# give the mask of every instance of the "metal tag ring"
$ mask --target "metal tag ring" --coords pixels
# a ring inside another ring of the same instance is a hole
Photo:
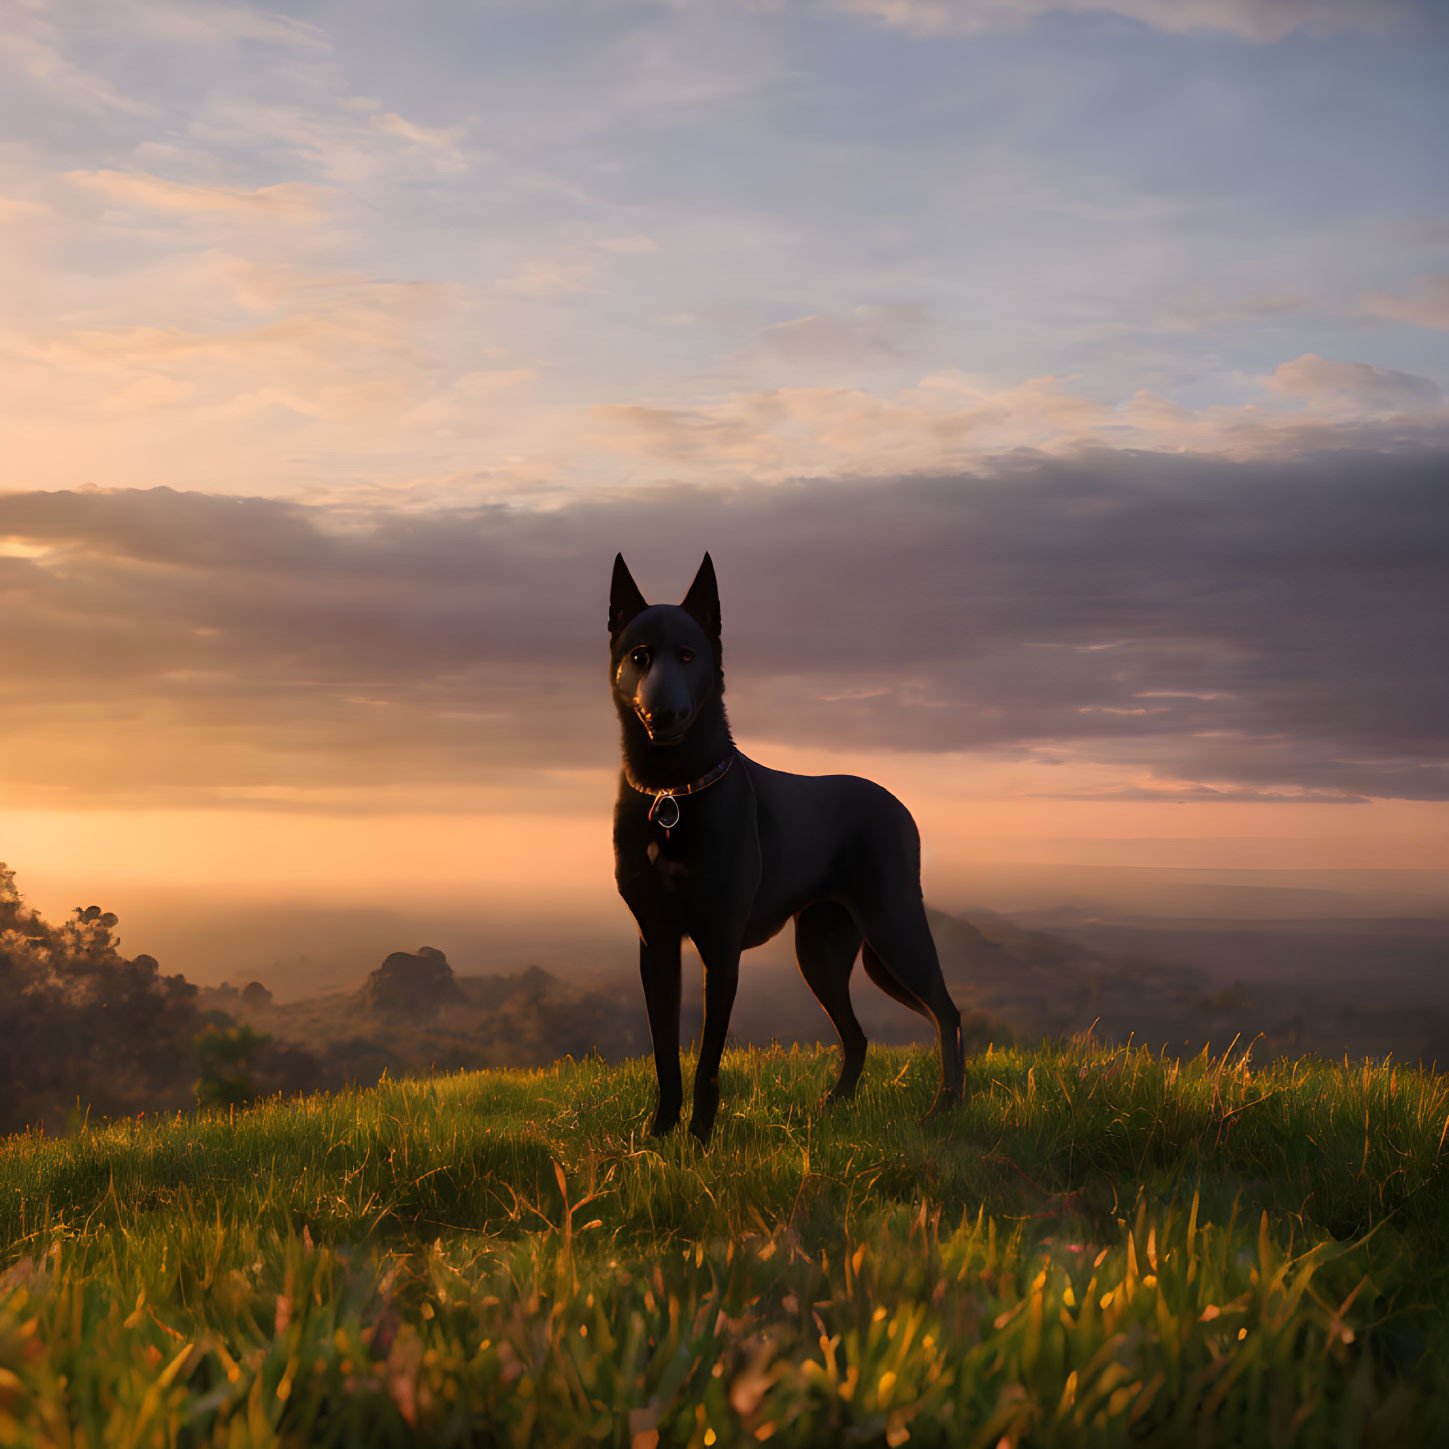
[[[677,801],[672,795],[659,795],[650,813],[659,826],[667,831],[677,826],[681,817],[681,812]],[[667,809],[673,814],[666,814]]]

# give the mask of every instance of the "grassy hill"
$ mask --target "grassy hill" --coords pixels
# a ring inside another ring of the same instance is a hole
[[[916,1124],[934,1089],[935,1061],[905,1049],[873,1051],[857,1102],[823,1112],[835,1054],[816,1050],[736,1050],[725,1057],[721,1123],[708,1150],[680,1132],[659,1143],[642,1136],[654,1090],[650,1063],[565,1062],[545,1070],[466,1073],[261,1106],[246,1113],[127,1122],[57,1140],[25,1135],[0,1142],[0,1444],[755,1445],[1341,1445],[1435,1443],[1449,1419],[1448,1087],[1441,1076],[1387,1066],[1278,1062],[1258,1072],[1236,1057],[1175,1061],[1080,1043],[981,1054],[968,1062],[969,1103],[946,1119]]]

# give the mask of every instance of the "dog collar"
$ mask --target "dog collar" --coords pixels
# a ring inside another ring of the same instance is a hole
[[[636,779],[625,763],[624,768],[625,777],[630,786],[640,793],[654,797],[647,818],[665,830],[666,836],[678,825],[681,814],[676,797],[697,793],[721,779],[731,768],[735,754],[733,750],[720,762],[694,781],[679,786],[655,787],[645,785]],[[664,818],[672,808],[672,817]]]

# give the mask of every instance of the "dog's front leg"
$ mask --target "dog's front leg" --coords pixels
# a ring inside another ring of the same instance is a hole
[[[738,982],[740,949],[737,942],[732,948],[701,949],[705,970],[705,1012],[699,1060],[694,1083],[693,1108],[690,1132],[703,1143],[709,1143],[719,1106],[719,1068]]]
[[[682,1085],[679,1056],[681,989],[681,937],[676,935],[640,940],[640,969],[655,1058],[658,1089],[656,1113],[650,1128],[651,1135],[663,1135],[679,1124],[682,1105]]]

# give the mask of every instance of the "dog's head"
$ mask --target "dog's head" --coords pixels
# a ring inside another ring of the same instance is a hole
[[[649,605],[637,587],[621,554],[615,557],[609,612],[612,687],[621,711],[633,711],[655,745],[679,744],[721,679],[721,616],[716,579],[711,558],[707,552],[681,605]]]

